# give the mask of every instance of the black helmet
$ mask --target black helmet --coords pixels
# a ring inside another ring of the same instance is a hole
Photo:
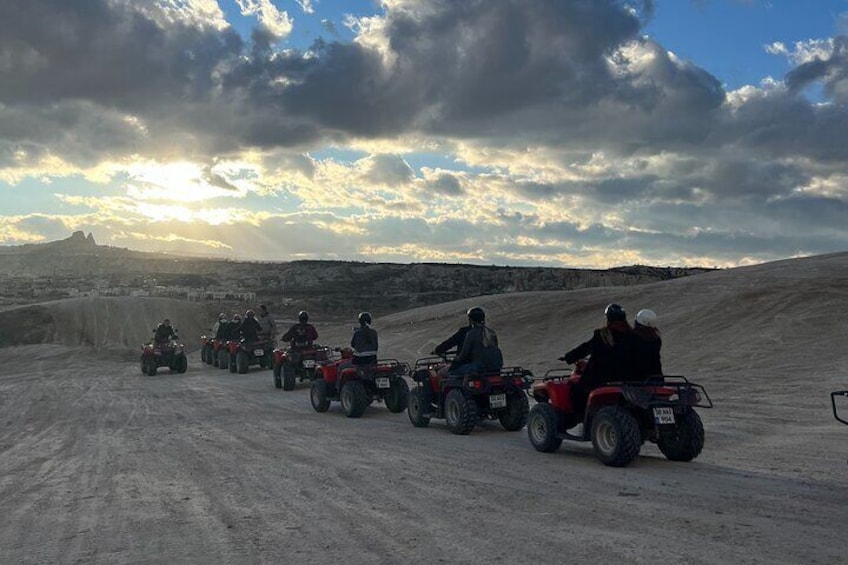
[[[467,316],[469,320],[473,323],[481,324],[485,322],[485,311],[480,307],[471,307],[467,312]]]
[[[619,321],[626,321],[626,313],[622,306],[614,303],[610,303],[605,309],[604,313],[608,322]]]
[[[370,313],[368,312],[363,312],[359,314],[358,319],[359,323],[364,325],[365,324],[369,324],[369,326],[372,322],[372,317]]]
[[[309,318],[308,312],[304,311],[300,311],[298,314],[298,321],[301,323],[306,323],[308,320],[308,316]]]

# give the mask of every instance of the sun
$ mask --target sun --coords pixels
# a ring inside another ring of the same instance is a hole
[[[165,203],[170,202],[189,203],[205,201],[214,198],[244,198],[248,190],[237,182],[229,180],[224,172],[217,170],[213,167],[204,167],[198,164],[183,161],[163,164],[159,163],[143,163],[132,166],[128,171],[127,195],[142,202],[153,203]]]

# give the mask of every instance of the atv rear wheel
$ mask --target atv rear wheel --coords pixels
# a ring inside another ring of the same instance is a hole
[[[528,437],[531,443],[536,450],[541,452],[550,453],[556,451],[561,445],[563,440],[557,436],[558,426],[558,415],[555,408],[546,402],[536,404],[530,412],[527,424]]]
[[[428,427],[431,418],[430,411],[430,407],[424,397],[423,391],[418,386],[409,392],[407,409],[409,419],[413,426],[418,427]]]
[[[188,363],[187,359],[185,355],[178,355],[175,361],[175,368],[178,373],[184,373],[187,371]]]
[[[386,406],[390,412],[395,413],[401,412],[407,408],[409,395],[409,387],[405,379],[401,377],[396,379],[391,383],[389,391],[385,394],[384,399]]]
[[[683,414],[678,416],[675,429],[671,433],[660,435],[657,442],[659,449],[669,460],[685,462],[691,461],[700,454],[704,445],[704,430],[702,422],[699,416],[695,411],[690,409]]]
[[[617,406],[607,406],[599,410],[593,417],[591,427],[591,437],[595,453],[599,460],[606,465],[617,467],[623,467],[629,464],[638,456],[641,446],[641,435],[638,424],[630,412]]]
[[[325,381],[321,380],[314,380],[310,389],[310,399],[312,406],[317,413],[326,412],[330,406],[330,402],[327,398],[327,385]]]
[[[446,422],[451,432],[458,435],[467,435],[472,431],[477,422],[477,404],[471,399],[466,397],[459,389],[453,389],[447,396],[445,403],[445,414]]]
[[[507,395],[507,404],[506,409],[499,414],[499,420],[502,426],[508,431],[519,431],[524,427],[528,420],[529,404],[526,394],[519,392],[511,395]]]
[[[249,367],[249,359],[248,354],[244,351],[239,350],[236,354],[235,361],[235,365],[236,371],[240,374],[247,374]]]
[[[359,381],[353,380],[344,384],[340,392],[340,400],[343,411],[348,418],[357,418],[361,416],[369,404],[367,392],[363,384]]]
[[[288,363],[282,366],[283,390],[289,391],[294,390],[296,382],[296,376],[294,367]]]
[[[273,368],[273,372],[274,382],[275,388],[280,389],[282,388],[282,380],[281,373],[282,369],[281,365],[274,364]]]

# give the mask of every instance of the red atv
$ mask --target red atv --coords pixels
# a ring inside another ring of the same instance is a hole
[[[306,348],[278,348],[273,351],[274,360],[273,367],[274,384],[277,389],[282,389],[287,391],[294,390],[296,382],[312,381],[318,378],[318,366],[328,363],[330,348],[316,345]]]
[[[316,412],[326,412],[329,408],[331,401],[339,401],[346,416],[352,418],[359,418],[373,401],[384,401],[390,412],[398,413],[407,408],[409,387],[404,377],[409,373],[409,366],[394,359],[381,359],[370,365],[346,365],[339,371],[340,365],[349,363],[353,353],[348,350],[343,350],[341,359],[319,367],[315,371],[321,376],[312,382],[310,393],[311,403]]]
[[[210,365],[217,364],[213,342],[215,342],[213,336],[203,335],[201,337],[201,361]]]
[[[175,340],[171,340],[167,342],[158,344],[149,343],[142,345],[142,353],[140,359],[141,373],[151,376],[156,375],[158,368],[165,366],[174,371],[185,374],[188,364],[184,345]]]
[[[839,397],[846,399],[848,399],[848,390],[843,391],[837,391],[831,393],[831,400],[833,408],[833,412],[835,419],[844,424],[848,425],[848,416],[843,412],[843,416],[840,416],[837,399]],[[842,403],[843,409],[846,403]]]
[[[609,466],[622,467],[632,462],[639,454],[642,444],[647,440],[654,442],[668,459],[676,461],[690,461],[699,455],[704,445],[704,427],[694,407],[712,408],[713,404],[703,387],[680,376],[667,376],[644,382],[608,383],[591,391],[588,397],[585,414],[576,413],[572,408],[571,388],[581,377],[586,362],[580,361],[570,376],[567,370],[550,370],[541,381],[533,384],[532,393],[537,402],[530,413],[527,429],[530,442],[539,452],[555,452],[564,440],[592,442],[595,454],[600,461]],[[582,423],[582,432],[568,431]]]
[[[228,352],[228,366],[231,373],[247,374],[250,365],[259,365],[260,368],[271,368],[273,364],[273,346],[271,342],[267,340],[258,340],[253,342],[249,342],[244,339],[232,340],[227,342]]]
[[[523,428],[527,421],[529,405],[526,393],[532,382],[532,373],[520,367],[505,368],[493,373],[473,374],[465,376],[446,375],[442,377],[439,370],[448,364],[449,357],[428,357],[416,361],[413,377],[417,386],[410,391],[407,416],[415,427],[427,427],[432,418],[445,419],[450,431],[455,434],[465,435],[470,433],[481,419],[497,419],[507,431],[517,431]]]

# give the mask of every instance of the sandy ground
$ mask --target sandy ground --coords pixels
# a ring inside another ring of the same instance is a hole
[[[141,376],[137,363],[59,344],[0,349],[0,563],[597,563],[844,563],[848,557],[848,427],[838,425],[829,412],[827,391],[848,387],[844,321],[832,314],[848,307],[846,255],[713,274],[637,288],[490,297],[483,300],[509,359],[540,371],[597,325],[600,307],[613,296],[631,309],[654,306],[664,322],[666,372],[685,372],[705,385],[718,406],[701,412],[707,436],[705,451],[692,463],[670,463],[650,444],[631,467],[616,470],[597,463],[589,445],[566,444],[554,455],[533,451],[524,432],[509,433],[489,422],[465,437],[451,435],[439,420],[426,429],[412,428],[406,416],[375,405],[359,420],[347,420],[335,404],[326,415],[313,412],[305,385],[290,393],[274,389],[270,372],[253,368],[248,375],[235,375],[202,365],[194,354],[186,375]],[[382,352],[412,361],[460,322],[464,302],[403,313],[378,320]],[[326,342],[342,344],[350,328],[319,328]]]

